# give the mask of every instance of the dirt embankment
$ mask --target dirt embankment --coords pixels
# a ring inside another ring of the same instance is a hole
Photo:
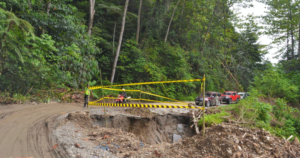
[[[80,132],[82,132],[82,140],[89,141],[102,150],[106,150],[117,157],[193,157],[216,158],[243,158],[266,157],[281,158],[300,157],[300,144],[298,140],[291,142],[277,137],[264,130],[258,129],[250,129],[234,124],[223,124],[214,126],[207,128],[205,137],[202,136],[202,131],[200,135],[194,135],[193,131],[188,131],[190,119],[185,118],[188,116],[160,115],[151,114],[146,111],[147,115],[143,117],[140,115],[136,116],[128,115],[119,115],[107,117],[107,126],[110,128],[105,128],[105,117],[98,115],[91,116],[93,122],[100,125],[89,129],[87,125],[91,123],[89,118],[79,119],[82,116],[78,116],[73,122],[81,126],[86,125]],[[174,134],[182,136],[176,143],[173,143]],[[182,129],[178,128],[178,124],[181,124]],[[133,111],[129,109],[129,114]]]

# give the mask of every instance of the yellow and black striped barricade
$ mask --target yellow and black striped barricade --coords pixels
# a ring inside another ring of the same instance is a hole
[[[122,103],[101,103],[91,102],[87,105],[96,106],[103,106],[120,107],[124,107],[141,108],[161,108],[178,109],[198,109],[203,110],[203,107],[191,106],[175,105],[164,105],[148,104],[138,104]]]

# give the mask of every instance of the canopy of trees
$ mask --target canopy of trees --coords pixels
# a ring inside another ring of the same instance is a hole
[[[0,9],[0,91],[25,94],[30,88],[39,89],[48,89],[65,87],[76,88],[82,88],[88,81],[94,81],[100,86],[100,69],[104,84],[131,83],[145,81],[155,81],[202,78],[205,73],[207,80],[206,90],[222,91],[227,90],[247,90],[256,73],[262,72],[268,67],[262,59],[266,52],[262,51],[262,47],[258,42],[258,29],[250,24],[245,24],[244,29],[239,33],[232,22],[238,19],[231,9],[233,5],[243,1],[220,0],[93,0],[1,0]],[[271,0],[263,1],[270,6],[270,13],[264,18],[266,23],[270,24],[273,28],[266,33],[279,35],[273,42],[281,42],[288,39],[287,56],[289,60],[297,59],[297,41],[300,37],[296,33],[299,28],[299,4],[292,1],[287,6],[285,0],[277,4]],[[186,84],[157,85],[145,87],[149,92],[154,92],[178,99],[183,98],[188,94],[192,96],[200,92],[200,83],[184,83]],[[280,14],[277,8],[283,8]],[[288,44],[292,43],[291,50]]]

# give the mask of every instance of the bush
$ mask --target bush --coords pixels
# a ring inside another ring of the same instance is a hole
[[[272,106],[268,104],[259,102],[256,102],[255,107],[257,109],[257,113],[258,115],[257,120],[262,121],[266,122],[265,123],[269,122],[272,118],[270,114],[271,110],[272,110]]]
[[[206,126],[210,126],[214,124],[219,124],[223,122],[225,120],[221,117],[228,116],[230,116],[230,114],[226,112],[223,111],[220,113],[210,115],[206,115],[205,118],[205,124]],[[203,118],[201,118],[198,123],[198,126],[201,127],[202,127],[203,123]]]
[[[276,102],[276,104],[273,108],[273,112],[275,117],[278,121],[282,121],[283,118],[285,114],[287,108],[286,101],[283,99],[278,98]]]
[[[260,75],[254,77],[253,85],[250,89],[255,89],[259,91],[268,97],[274,97],[285,98],[287,101],[296,103],[298,101],[299,95],[297,94],[299,90],[299,86],[294,85],[291,79],[284,76],[284,74],[281,70],[277,68],[271,67],[270,69],[266,70]]]

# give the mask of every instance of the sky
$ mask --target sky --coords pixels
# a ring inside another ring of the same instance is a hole
[[[254,15],[255,16],[260,16],[265,15],[266,7],[265,9],[265,4],[254,1],[250,3],[253,4],[253,7],[249,8],[244,8],[236,6],[233,6],[233,10],[235,13],[239,12],[240,14],[241,15],[246,16],[250,14]],[[274,48],[268,50],[268,54],[265,55],[265,60],[267,60],[267,59],[273,63],[278,63],[279,59],[275,59],[276,54],[275,54],[278,49],[279,48],[274,47]],[[272,41],[271,37],[266,35],[261,35],[259,38],[258,42],[263,45],[270,45],[270,44]]]

